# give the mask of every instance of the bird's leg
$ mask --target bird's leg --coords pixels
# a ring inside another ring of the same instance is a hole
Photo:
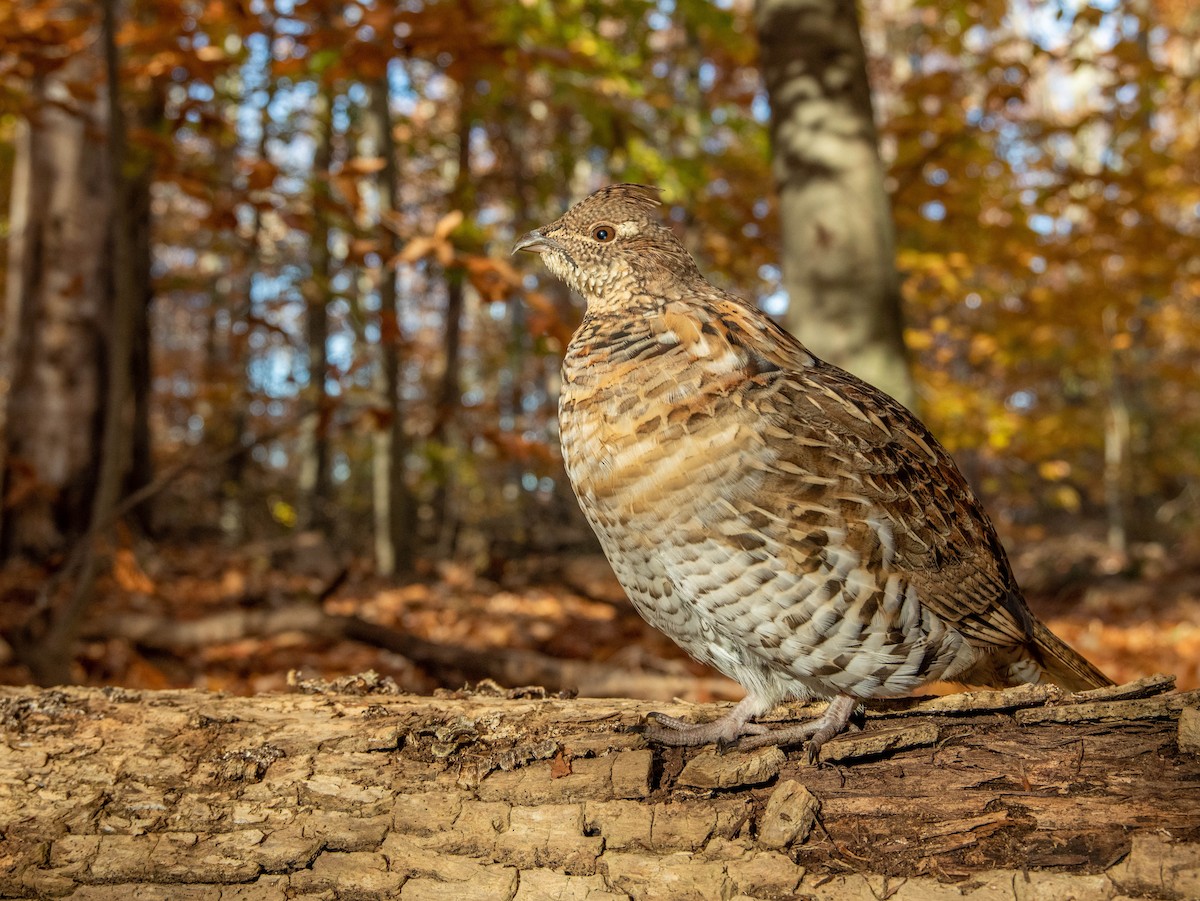
[[[761,702],[751,695],[747,695],[728,713],[719,719],[706,723],[694,724],[661,713],[651,712],[647,717],[654,721],[643,726],[642,733],[648,740],[670,746],[696,746],[715,743],[722,747],[732,746],[741,736],[757,736],[767,731],[765,727],[748,722],[751,718],[763,712]]]
[[[859,700],[847,695],[837,695],[829,703],[825,712],[815,720],[793,726],[766,731],[740,739],[736,744],[736,749],[744,751],[769,746],[785,746],[807,741],[807,754],[810,763],[815,763],[823,744],[846,729]]]

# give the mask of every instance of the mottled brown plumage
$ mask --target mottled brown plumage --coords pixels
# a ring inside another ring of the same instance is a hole
[[[902,694],[936,679],[995,686],[1050,680],[1074,691],[1111,683],[1035,619],[1026,606],[993,526],[948,454],[915,416],[888,395],[814,356],[754,306],[707,283],[687,250],[658,219],[655,189],[617,184],[585,198],[558,220],[521,238],[515,249],[539,252],[549,270],[585,297],[588,310],[564,357],[559,430],[573,490],[638,612],[692,655],[741,683],[748,695],[727,716],[697,726],[657,714],[648,736],[669,744],[737,743],[742,748],[807,740],[811,754],[841,729],[862,699]],[[828,712],[815,722],[769,732],[751,721],[790,698],[830,698]]]

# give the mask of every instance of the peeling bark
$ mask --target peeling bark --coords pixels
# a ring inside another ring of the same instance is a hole
[[[378,692],[381,682],[359,677],[311,693],[234,698],[191,691],[142,693],[116,689],[0,689],[0,897],[197,898],[606,899],[818,898],[1194,898],[1200,894],[1200,758],[1177,747],[1179,710],[1194,711],[1200,693],[1158,694],[1168,681],[1071,697],[1040,688],[873,706],[862,732],[834,740],[826,748],[851,762],[810,768],[798,750],[726,754],[648,748],[634,728],[652,705],[628,700],[571,700],[528,693],[452,694],[427,699]],[[888,751],[861,744],[874,733],[900,730],[926,734]],[[677,703],[653,706],[677,715],[713,715],[709,709]],[[1052,722],[1040,713],[1075,709],[1080,722]],[[705,788],[683,775],[702,770],[716,787]]]

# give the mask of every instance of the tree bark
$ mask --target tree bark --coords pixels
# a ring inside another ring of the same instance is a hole
[[[460,363],[466,274],[461,266],[451,265],[444,272],[447,300],[444,321],[443,349],[444,367],[436,395],[433,426],[429,440],[439,447],[436,488],[431,502],[438,553],[440,557],[454,557],[460,514],[452,509],[458,472],[456,419],[461,403]],[[470,169],[474,87],[470,70],[461,80],[457,128],[457,171],[449,198],[450,209],[464,211],[474,206]]]
[[[229,432],[235,442],[242,442],[247,432],[252,391],[254,358],[250,350],[252,346],[247,333],[238,333],[230,323],[226,338],[229,358],[225,362],[229,364],[236,360],[241,362],[236,373],[226,373],[229,380],[229,396],[233,399]],[[220,527],[228,544],[236,545],[244,539],[247,531],[246,514],[247,468],[247,454],[237,454],[228,459],[221,481]],[[253,195],[249,198],[252,212],[250,229],[241,241],[242,269],[239,285],[244,301],[238,309],[231,309],[231,319],[244,319],[254,309],[257,271],[263,256],[263,218],[261,198]],[[253,160],[265,164],[270,164],[268,144],[272,121],[270,109],[276,95],[277,83],[272,70],[274,60],[270,56],[264,63],[261,86],[264,97],[258,112],[259,128]],[[276,18],[264,12],[264,36],[268,47],[273,45],[276,35]]]
[[[322,528],[327,524],[331,494],[329,431],[330,401],[326,384],[329,366],[328,347],[328,305],[332,297],[333,258],[330,247],[331,223],[331,204],[330,175],[333,135],[333,88],[322,84],[315,106],[316,145],[313,164],[312,195],[314,229],[311,244],[311,278],[306,288],[306,337],[309,381],[305,394],[314,411],[302,434],[297,523],[301,529]]]
[[[103,288],[109,310],[105,331],[103,381],[106,389],[99,413],[101,424],[97,470],[87,529],[73,558],[75,580],[68,597],[50,612],[47,629],[26,647],[17,650],[42,685],[70,682],[75,640],[84,613],[90,602],[103,548],[99,545],[110,535],[100,525],[113,521],[131,469],[136,422],[133,387],[135,335],[144,310],[148,277],[139,271],[130,187],[125,173],[126,133],[119,84],[119,62],[116,44],[117,0],[106,0],[102,5],[101,44],[104,58],[107,135],[104,155],[106,190],[111,205],[111,230],[104,233],[111,241],[110,281]]]
[[[150,419],[153,387],[152,383],[150,310],[154,295],[152,280],[153,259],[151,193],[154,171],[151,160],[145,156],[130,165],[130,154],[126,151],[126,167],[129,171],[124,183],[126,210],[124,221],[128,236],[129,258],[129,303],[126,312],[130,319],[129,363],[131,404],[131,426],[128,475],[123,489],[126,494],[146,488],[155,477]],[[149,508],[139,508],[137,515],[143,529],[152,529],[153,519]]]
[[[771,134],[783,240],[782,278],[790,300],[785,324],[820,357],[848,369],[912,407],[915,397],[904,349],[898,278],[894,258],[894,231],[877,142],[856,4],[839,0],[757,0],[756,13],[762,68],[772,110]]]
[[[53,73],[35,76],[30,88],[38,117],[18,123],[11,209],[1,403],[4,407],[3,544],[5,553],[44,556],[61,552],[67,539],[87,529],[99,456],[103,387],[104,336],[112,305],[107,254],[113,203],[107,178],[107,152],[103,141],[107,119],[104,93],[87,102],[71,98],[67,84],[95,83],[104,77],[100,42],[95,40]]]
[[[386,681],[369,674],[330,684],[299,683],[300,694],[234,698],[191,691],[141,693],[119,689],[0,689],[0,851],[0,896],[88,899],[313,898],[488,899],[664,899],[765,898],[866,899],[1116,897],[1195,898],[1200,890],[1199,693],[1154,695],[1164,681],[1041,702],[1056,692],[1040,687],[871,706],[864,731],[829,742],[820,767],[806,766],[803,753],[768,749],[749,754],[650,748],[633,729],[652,705],[628,700],[570,700],[529,691],[446,694],[435,699],[395,695]],[[655,709],[693,717],[696,706],[670,702]]]
[[[382,250],[382,273],[380,285],[380,324],[378,382],[383,400],[384,416],[374,432],[373,465],[373,499],[376,569],[382,576],[410,573],[415,562],[417,511],[415,499],[407,481],[407,458],[410,442],[406,424],[406,406],[402,391],[402,303],[397,291],[395,259],[400,249],[393,223],[381,226]],[[378,191],[381,221],[386,222],[395,213],[400,185],[392,118],[389,104],[390,90],[386,70],[371,89],[371,108],[384,165],[379,174]]]

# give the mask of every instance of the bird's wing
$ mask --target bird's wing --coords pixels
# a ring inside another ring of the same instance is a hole
[[[1004,647],[1027,644],[1034,626],[994,527],[950,456],[912,413],[889,396],[847,372],[813,357],[796,339],[739,300],[722,294],[699,307],[708,360],[741,360],[740,369],[726,373],[725,385],[759,430],[771,430],[770,447],[777,453],[760,496],[778,495],[773,509],[794,509],[804,518],[804,491],[812,495],[813,527],[836,523],[869,570],[902,575],[916,590],[924,606],[975,644]],[[817,482],[798,476],[804,473],[825,477]]]

